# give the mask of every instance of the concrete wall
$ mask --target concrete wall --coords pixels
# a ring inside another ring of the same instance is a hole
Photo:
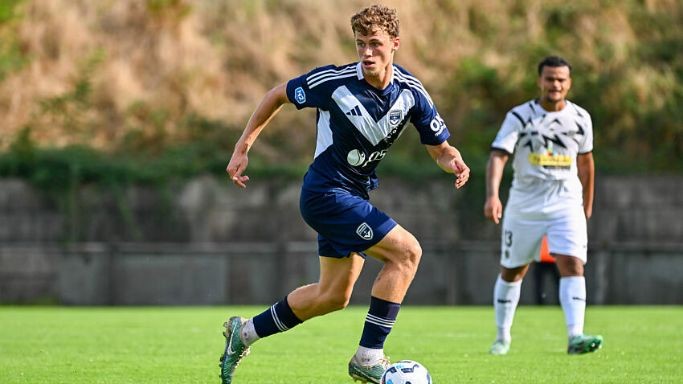
[[[299,285],[317,280],[318,266],[314,233],[303,223],[298,212],[299,183],[278,180],[254,181],[247,190],[240,190],[217,178],[201,177],[183,184],[152,188],[131,188],[121,191],[107,191],[88,185],[75,191],[43,193],[18,180],[0,180],[0,303],[54,302],[76,305],[160,305],[269,304]],[[619,178],[597,178],[595,215],[589,224],[590,241],[589,262],[586,271],[591,304],[683,304],[683,193],[683,177]],[[497,273],[498,227],[482,219],[483,196],[479,193],[453,190],[449,178],[415,184],[386,178],[371,199],[419,238],[424,248],[423,262],[406,301],[417,304],[490,304],[493,282]],[[366,303],[379,263],[369,258],[351,303]],[[530,274],[523,286],[522,303],[533,303],[533,282]],[[548,279],[548,302],[556,303],[557,288]]]

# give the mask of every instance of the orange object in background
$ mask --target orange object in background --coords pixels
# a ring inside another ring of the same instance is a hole
[[[559,272],[555,264],[556,260],[550,254],[548,243],[547,236],[543,236],[540,248],[540,259],[538,263],[534,263],[533,270],[533,274],[535,289],[535,296],[536,304],[540,305],[549,304],[560,304],[555,298],[557,298],[557,294],[552,287],[558,287],[560,277]],[[545,275],[548,275],[552,278],[550,279]]]
[[[547,236],[544,236],[541,243],[540,256],[540,262],[545,263],[553,263],[555,262],[555,258],[550,255],[547,239]]]

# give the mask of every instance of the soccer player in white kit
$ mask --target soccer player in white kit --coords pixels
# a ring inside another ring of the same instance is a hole
[[[583,334],[586,297],[584,266],[587,260],[587,219],[591,217],[594,189],[593,133],[591,118],[586,110],[566,99],[567,94],[571,87],[571,65],[563,58],[551,56],[543,59],[538,66],[538,84],[541,94],[539,98],[517,106],[509,111],[491,147],[491,152],[487,167],[484,216],[497,224],[502,220],[500,272],[494,286],[494,303],[497,337],[490,350],[493,355],[504,355],[508,353],[511,341],[511,328],[520,296],[521,284],[531,262],[538,257],[542,238],[547,234],[549,250],[555,258],[560,274],[559,297],[567,325],[569,354],[581,354],[595,351],[602,346],[602,337]],[[513,179],[504,215],[499,190],[505,164],[512,154]]]

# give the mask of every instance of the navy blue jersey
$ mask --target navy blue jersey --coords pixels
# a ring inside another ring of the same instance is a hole
[[[314,159],[304,179],[303,189],[322,192],[335,188],[341,188],[364,197],[377,186],[376,167],[385,156],[389,148],[402,133],[407,123],[411,122],[418,131],[422,145],[438,145],[445,141],[450,134],[443,120],[439,115],[430,97],[418,79],[398,65],[393,65],[393,77],[389,85],[383,90],[376,89],[365,81],[360,63],[353,63],[338,67],[333,65],[317,68],[306,74],[291,80],[287,83],[287,97],[299,109],[310,107],[317,108],[317,142]]]

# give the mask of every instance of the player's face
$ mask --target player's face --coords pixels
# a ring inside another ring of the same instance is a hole
[[[392,38],[386,31],[379,29],[375,29],[368,35],[363,35],[358,32],[355,33],[355,41],[357,52],[362,68],[363,72],[366,77],[378,77],[383,75],[387,69],[393,62],[393,58],[394,52],[399,48],[399,37]]]
[[[538,82],[541,92],[541,101],[544,106],[554,106],[563,105],[564,101],[571,86],[570,70],[567,66],[555,67],[544,66]]]

